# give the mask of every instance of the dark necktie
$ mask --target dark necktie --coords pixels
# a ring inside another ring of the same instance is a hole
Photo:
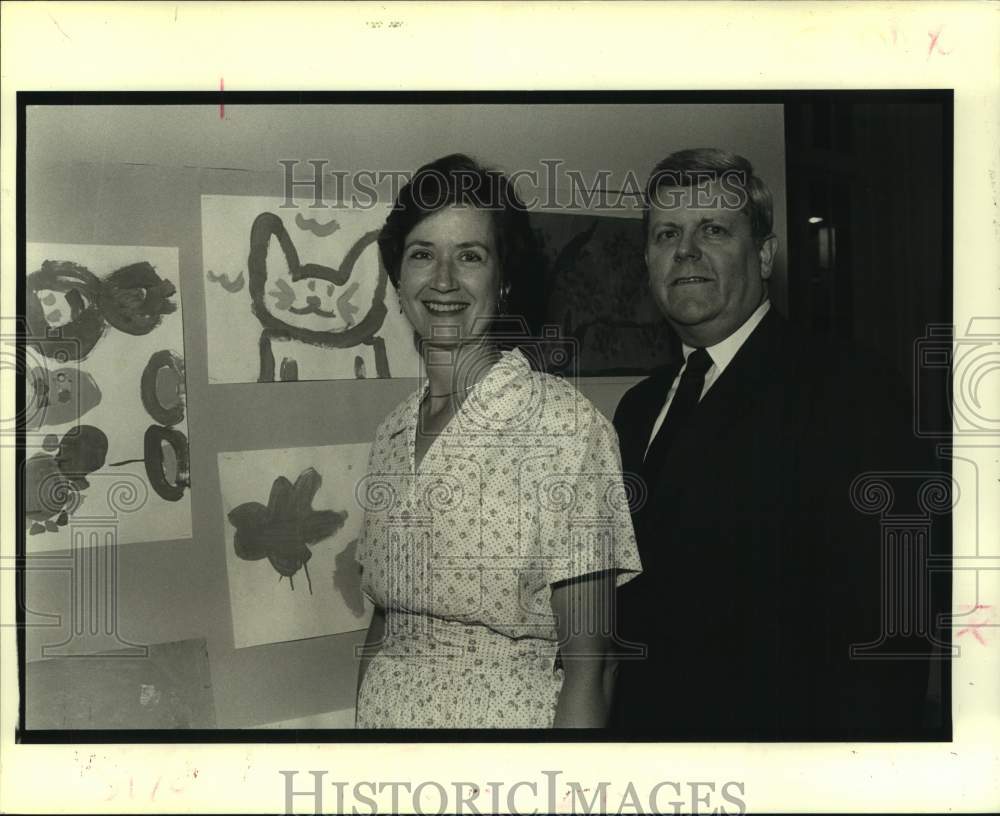
[[[705,374],[714,362],[704,348],[698,348],[691,352],[664,420],[649,448],[643,463],[643,475],[649,488],[654,484],[670,447],[677,435],[689,421],[698,403],[704,386]]]

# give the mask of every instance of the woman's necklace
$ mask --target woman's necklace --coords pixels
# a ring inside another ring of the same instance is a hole
[[[464,393],[472,389],[478,383],[474,383],[464,388],[456,391],[439,394],[432,394],[428,392],[428,397],[432,399],[435,398],[442,398],[456,395]]]

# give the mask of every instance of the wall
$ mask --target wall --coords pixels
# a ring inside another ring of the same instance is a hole
[[[282,195],[279,159],[329,159],[331,169],[394,168],[407,171],[446,152],[464,150],[506,169],[539,169],[539,159],[560,159],[587,178],[604,168],[620,179],[631,168],[642,181],[658,159],[675,148],[714,144],[747,155],[775,192],[776,233],[785,244],[783,116],[781,105],[643,106],[632,105],[540,106],[227,106],[221,120],[218,107],[114,107],[30,108],[27,120],[27,241],[178,247],[184,322],[192,491],[192,540],[123,545],[117,548],[117,615],[120,638],[140,645],[204,637],[207,644],[218,728],[243,728],[308,717],[353,706],[356,664],[353,651],[363,632],[234,650],[227,584],[217,458],[220,451],[368,442],[381,418],[415,386],[412,380],[326,381],[276,385],[208,385],[200,217],[201,194]],[[28,571],[28,607],[35,613],[60,614],[62,626],[28,629],[26,660],[40,659],[42,645],[66,641],[72,616],[66,573]],[[582,389],[609,416],[629,380],[584,382]],[[327,422],[333,406],[351,421]],[[270,426],[267,416],[284,416],[281,426]],[[781,283],[774,297],[783,304]]]

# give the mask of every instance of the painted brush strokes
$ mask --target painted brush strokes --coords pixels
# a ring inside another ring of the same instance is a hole
[[[418,361],[411,327],[400,312],[398,301],[380,261],[376,239],[388,211],[388,204],[366,209],[310,208],[311,199],[295,201],[297,208],[284,207],[282,198],[202,195],[203,282],[206,306],[209,382],[220,383],[407,377],[418,376]]]
[[[316,447],[219,453],[218,460],[230,604],[233,618],[234,647],[239,648],[366,629],[370,620],[371,606],[360,591],[360,571],[355,557],[364,515],[355,498],[355,487],[366,473],[370,444],[351,444]]]
[[[28,553],[70,549],[72,532],[96,525],[105,528],[111,519],[118,544],[191,538],[191,525],[182,313],[177,248],[28,243],[26,248],[28,341],[25,355],[26,413],[25,515]]]
[[[649,296],[641,221],[636,219],[574,214],[532,213],[532,222],[547,262],[545,323],[560,327],[563,335],[574,340],[574,373],[583,376],[645,376],[657,367],[670,361],[677,352],[668,327]]]
[[[313,594],[312,582],[307,565],[312,556],[312,547],[328,539],[344,525],[348,515],[347,511],[317,510],[312,507],[312,501],[322,482],[322,478],[314,468],[310,467],[300,473],[293,484],[284,476],[277,476],[272,484],[266,506],[256,501],[242,503],[226,516],[236,530],[234,538],[234,551],[239,558],[246,561],[260,561],[265,559],[281,579],[287,578],[290,590],[295,591],[294,578],[302,570],[309,594]]]

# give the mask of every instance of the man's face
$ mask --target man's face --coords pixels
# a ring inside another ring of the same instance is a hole
[[[726,338],[742,325],[762,301],[766,290],[765,282],[771,275],[776,240],[772,235],[758,247],[752,236],[749,215],[725,205],[733,199],[732,191],[723,190],[717,181],[705,188],[661,187],[651,203],[645,254],[651,291],[661,311],[685,343],[698,347],[711,346]]]

